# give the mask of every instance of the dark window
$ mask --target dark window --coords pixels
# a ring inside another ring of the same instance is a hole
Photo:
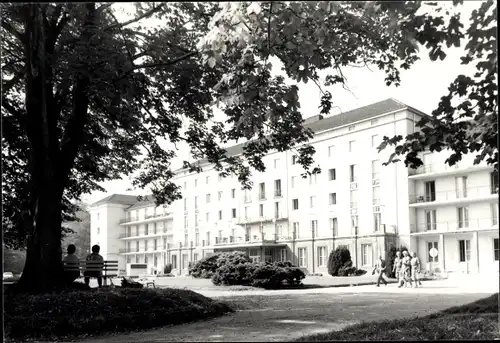
[[[435,201],[435,181],[429,181],[425,183],[425,195],[426,201]]]
[[[498,193],[499,187],[499,180],[498,173],[494,172],[493,171],[490,175],[491,181],[491,193],[494,194]]]
[[[334,169],[329,169],[329,178],[330,182],[332,180],[336,180],[336,170]]]

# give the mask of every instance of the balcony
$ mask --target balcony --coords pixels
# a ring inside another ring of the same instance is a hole
[[[131,222],[134,222],[139,220],[139,218],[137,217],[128,217],[130,218],[122,219],[120,220],[119,223],[120,224]]]
[[[485,165],[471,165],[465,166],[460,162],[452,167],[444,163],[440,163],[430,164],[424,165],[416,169],[409,169],[409,175],[411,179],[422,179],[434,177],[442,175],[457,174],[466,174],[473,171],[492,169],[492,167]]]
[[[254,235],[247,235],[235,237],[231,236],[225,237],[215,237],[215,246],[233,245],[262,244],[275,244],[277,240],[281,240],[281,237],[276,234],[259,233]]]
[[[252,224],[281,221],[288,219],[288,216],[284,215],[283,213],[279,212],[280,213],[275,213],[274,216],[250,216],[242,217],[235,219],[234,220],[236,225]]]
[[[119,222],[120,225],[129,225],[148,222],[152,222],[160,218],[171,218],[173,214],[172,212],[165,212],[167,213],[160,214],[156,214],[148,215],[146,216],[142,219],[138,217],[130,217],[125,219],[121,219]]]
[[[414,207],[427,206],[430,204],[440,205],[441,204],[468,203],[489,200],[494,200],[498,198],[498,191],[490,186],[480,186],[476,187],[469,187],[465,190],[455,190],[441,191],[425,194],[409,195],[409,203]]]
[[[141,239],[151,237],[169,236],[173,235],[173,230],[171,229],[169,230],[159,230],[155,233],[153,232],[145,233],[141,233],[138,235],[130,235],[126,233],[123,233],[118,236],[119,239]]]
[[[453,233],[474,231],[479,230],[479,231],[492,230],[498,230],[498,218],[492,217],[488,217],[486,218],[470,219],[463,221],[447,221],[432,223],[420,223],[416,225],[410,225],[410,234],[425,234],[448,233]]]

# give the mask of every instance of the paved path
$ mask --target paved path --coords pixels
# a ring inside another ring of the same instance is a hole
[[[415,289],[399,289],[393,284],[386,287],[367,286],[279,291],[239,291],[235,292],[221,291],[217,292],[209,290],[198,292],[207,296],[218,297],[232,305],[237,311],[233,314],[210,320],[114,336],[106,336],[99,339],[89,339],[85,341],[89,343],[122,342],[156,342],[189,341],[219,342],[226,341],[287,341],[306,335],[337,330],[362,321],[369,321],[426,315],[430,313],[477,300],[498,291],[498,285],[453,285],[448,282],[430,281],[425,283],[423,288]]]

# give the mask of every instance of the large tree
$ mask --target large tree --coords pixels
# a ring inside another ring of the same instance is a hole
[[[465,20],[460,17],[462,1],[453,1],[453,9],[445,2],[438,3],[415,1],[383,2],[379,1],[355,2],[273,2],[227,3],[212,20],[211,31],[199,45],[204,52],[206,62],[213,66],[242,49],[241,63],[251,60],[261,60],[252,68],[269,69],[268,59],[271,55],[281,60],[288,77],[295,82],[315,82],[323,94],[321,103],[322,111],[328,112],[332,105],[332,95],[323,89],[335,83],[347,84],[342,71],[343,67],[355,65],[374,65],[385,71],[387,85],[400,85],[399,70],[410,68],[418,59],[417,50],[427,49],[432,61],[446,59],[445,47],[458,47],[465,44],[465,54],[462,58],[462,65],[474,64],[478,72],[472,77],[459,74],[449,88],[449,94],[443,96],[432,117],[423,117],[417,124],[422,130],[407,136],[384,137],[384,142],[379,146],[380,151],[391,145],[396,146],[387,163],[400,161],[399,156],[403,156],[406,165],[413,168],[422,165],[421,152],[449,150],[448,164],[453,165],[467,153],[477,153],[474,163],[484,161],[498,169],[497,76],[496,2],[490,0],[477,3],[477,7],[468,19],[468,29],[463,31]],[[237,64],[221,81],[220,87],[226,91],[226,103],[242,100],[233,96],[233,90],[246,72]],[[326,74],[325,78],[319,77],[322,73]]]
[[[379,146],[380,151],[391,145],[395,147],[387,163],[400,161],[402,156],[406,167],[417,168],[423,164],[421,153],[425,151],[437,152],[445,151],[449,154],[444,163],[452,166],[459,162],[464,154],[475,154],[474,164],[485,162],[494,167],[496,174],[499,170],[498,139],[498,76],[497,9],[496,2],[492,0],[483,2],[478,2],[478,8],[473,11],[469,20],[470,24],[466,32],[466,38],[465,54],[461,59],[463,65],[473,64],[476,70],[475,74],[470,76],[461,74],[450,84],[447,94],[442,97],[437,108],[433,111],[431,117],[422,117],[417,124],[420,130],[405,137],[400,135],[392,137],[384,137],[384,142]]]
[[[207,158],[224,175],[235,174],[245,188],[251,187],[250,169],[264,171],[262,157],[271,150],[282,151],[295,147],[300,155],[298,160],[307,173],[320,171],[313,164],[314,149],[306,144],[312,133],[303,127],[297,84],[288,84],[284,78],[272,75],[270,57],[277,57],[281,60],[291,80],[298,82],[314,81],[321,88],[318,72],[324,70],[328,72],[324,85],[344,83],[342,68],[350,64],[374,64],[385,71],[387,83],[399,83],[399,70],[409,68],[417,59],[417,43],[426,44],[433,59],[443,58],[442,44],[455,44],[463,36],[459,16],[444,17],[416,12],[423,7],[420,2],[254,2],[250,3],[140,3],[136,7],[131,20],[119,21],[113,4],[2,4],[2,92],[4,215],[2,225],[7,242],[27,245],[27,262],[19,285],[24,288],[49,289],[60,284],[62,220],[76,211],[69,201],[93,190],[103,190],[97,183],[135,174],[134,186],[150,187],[158,203],[170,202],[180,197],[180,190],[172,181],[171,161],[175,156],[176,143],[189,143],[193,159]],[[228,156],[220,144],[240,140],[250,140],[241,156]],[[324,91],[320,112],[328,113],[332,106],[332,95]],[[214,121],[213,105],[218,105],[228,119],[225,123]],[[144,27],[141,22],[154,17],[162,22],[158,27]],[[186,163],[191,171],[200,171],[200,164]]]

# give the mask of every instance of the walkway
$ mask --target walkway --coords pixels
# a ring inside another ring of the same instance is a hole
[[[359,322],[420,316],[477,300],[498,291],[498,285],[484,285],[480,287],[468,285],[454,285],[444,281],[427,281],[422,289],[398,289],[394,284],[384,287],[365,286],[279,291],[238,291],[234,292],[205,290],[198,292],[207,296],[218,297],[238,310],[233,314],[211,320],[132,333],[84,340],[89,343],[122,342],[151,342],[196,341],[212,342],[233,341],[243,342],[248,341],[288,341],[306,335],[340,329]]]

